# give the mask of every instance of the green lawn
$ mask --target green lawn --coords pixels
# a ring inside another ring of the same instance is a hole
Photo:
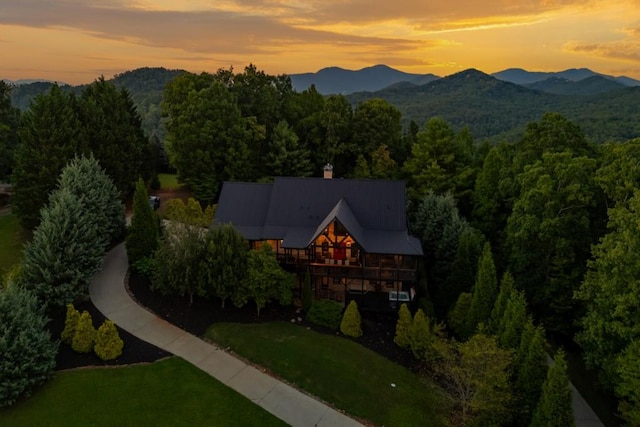
[[[209,328],[205,336],[255,363],[266,368],[290,382],[354,416],[369,420],[377,425],[400,426],[428,426],[445,425],[451,404],[437,387],[420,379],[408,370],[358,344],[343,338],[317,333],[302,327],[282,322],[258,324],[244,324],[218,323]]]
[[[178,183],[177,176],[176,174],[166,174],[162,173],[158,175],[160,183],[160,188],[166,190],[173,190],[182,187],[182,184]]]
[[[0,278],[5,274],[12,265],[18,263],[22,255],[22,246],[25,240],[24,233],[19,226],[17,218],[15,215],[0,215]]]
[[[54,379],[41,388],[30,398],[11,407],[0,410],[0,425],[4,427],[15,426],[200,426],[208,425],[223,426],[281,426],[285,424],[247,399],[181,359],[173,357],[153,364],[114,368],[82,369],[57,373]]]

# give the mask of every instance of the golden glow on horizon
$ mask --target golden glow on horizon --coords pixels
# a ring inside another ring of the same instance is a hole
[[[585,1],[569,0],[541,0],[515,3],[499,1],[473,2],[458,0],[423,2],[400,0],[390,3],[384,0],[182,0],[104,0],[98,3],[87,0],[60,1],[22,0],[0,4],[0,79],[42,78],[75,84],[90,82],[102,74],[106,76],[144,66],[160,66],[200,72],[233,66],[238,70],[251,62],[269,74],[310,72],[332,65],[355,69],[382,63],[408,72],[446,75],[471,67],[490,73],[511,67],[519,67],[534,71],[558,71],[568,68],[587,67],[602,73],[640,78],[640,0]]]

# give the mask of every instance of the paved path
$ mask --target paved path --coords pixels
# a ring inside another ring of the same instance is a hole
[[[103,270],[94,277],[90,286],[90,296],[95,306],[108,318],[135,336],[174,354],[186,360],[246,397],[285,422],[293,426],[360,426],[361,424],[339,412],[295,389],[267,375],[216,347],[180,329],[151,313],[132,300],[125,288],[124,281],[128,265],[125,247],[121,244],[109,252],[104,259]]]

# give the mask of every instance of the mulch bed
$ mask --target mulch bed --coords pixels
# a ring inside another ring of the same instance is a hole
[[[191,305],[187,297],[167,296],[151,291],[148,279],[132,274],[129,279],[129,290],[133,297],[143,306],[173,324],[197,336],[202,336],[210,325],[217,322],[239,322],[246,323],[280,321],[291,322],[294,318],[297,325],[309,328],[321,333],[335,335],[336,331],[320,327],[305,320],[303,314],[293,306],[267,305],[258,316],[255,307],[251,302],[241,308],[235,307],[229,300],[223,309],[219,299],[211,301],[196,297]],[[170,356],[171,354],[139,339],[118,327],[121,338],[124,342],[123,354],[115,360],[104,362],[93,353],[80,354],[73,351],[69,345],[61,342],[56,360],[56,371],[81,367],[125,365],[139,363],[149,363]],[[419,368],[411,354],[395,345],[393,339],[395,333],[396,315],[387,313],[363,313],[362,318],[363,336],[354,341],[401,365],[415,371]],[[106,319],[89,300],[75,306],[80,312],[87,310],[92,316],[94,327],[98,328]],[[47,325],[54,339],[58,339],[64,327],[65,313],[60,313]]]

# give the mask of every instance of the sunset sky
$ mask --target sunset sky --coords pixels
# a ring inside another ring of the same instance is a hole
[[[0,79],[40,78],[75,84],[91,82],[100,75],[110,78],[117,73],[145,66],[187,69],[194,72],[211,71],[232,66],[239,71],[250,62],[270,74],[311,72],[329,66],[357,69],[381,63],[411,73],[432,73],[443,76],[472,67],[490,73],[515,66],[533,71],[558,71],[570,68],[588,67],[597,72],[640,78],[640,0],[529,0],[525,1],[433,0],[145,0],[1,0],[0,8]]]

